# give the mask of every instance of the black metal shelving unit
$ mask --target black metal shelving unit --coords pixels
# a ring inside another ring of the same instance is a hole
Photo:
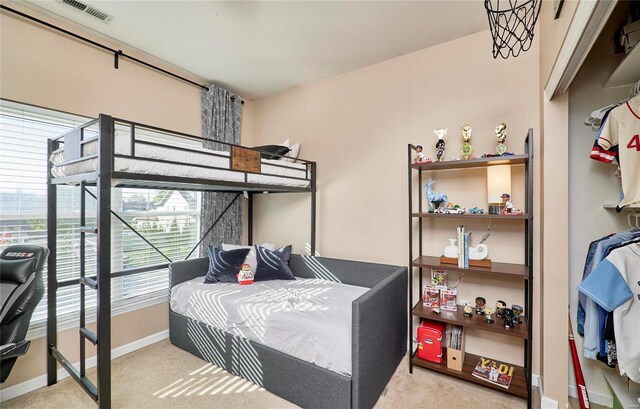
[[[213,142],[203,138],[116,118],[102,114],[98,118],[48,142],[48,159],[60,147],[64,146],[64,165],[97,158],[96,171],[63,177],[52,176],[52,162],[48,160],[47,177],[47,239],[50,252],[48,259],[47,298],[48,315],[47,328],[47,382],[49,386],[57,383],[57,364],[59,363],[95,402],[102,409],[111,408],[111,279],[167,268],[169,263],[128,269],[116,272],[111,271],[111,219],[112,215],[167,259],[163,254],[121,217],[111,209],[111,188],[136,188],[237,193],[201,238],[187,258],[195,251],[202,241],[230,207],[245,192],[248,197],[248,242],[253,245],[253,207],[255,194],[270,193],[311,193],[310,244],[311,254],[315,254],[316,238],[316,162],[295,159],[304,164],[305,178],[281,175],[261,171],[260,151],[224,142],[214,141],[218,146],[229,148],[228,157],[216,151],[206,152],[176,146],[170,142],[161,145],[135,136],[140,129],[160,132],[168,136],[199,141],[207,144]],[[80,187],[79,278],[57,281],[57,185],[70,185]],[[57,342],[57,316],[56,293],[59,288],[80,284],[80,321],[79,325],[80,349],[80,367],[78,371],[59,350]],[[243,173],[243,181],[229,181],[116,171],[115,158],[143,160],[149,162],[175,164],[213,170],[232,171]],[[136,145],[150,145],[214,156],[225,156],[229,161],[229,168],[168,161],[137,154]],[[248,177],[252,174],[276,176],[280,178],[304,180],[310,183],[305,187],[250,183]],[[97,291],[96,332],[86,327],[85,291]],[[97,261],[96,274],[91,276],[86,275],[86,235],[96,236]],[[86,375],[86,340],[96,346],[97,362],[97,384],[93,383]],[[115,125],[129,127],[130,154],[117,153],[115,149]],[[87,225],[86,194],[96,199],[95,225]],[[84,144],[97,140],[99,151],[94,155],[82,155]],[[285,167],[271,162],[268,166]],[[87,187],[95,187],[96,193],[91,192]]]
[[[476,159],[416,164],[411,163],[415,148],[413,144],[408,144],[408,193],[409,251],[409,315],[410,337],[414,337],[414,319],[429,319],[523,339],[524,366],[515,366],[515,372],[509,389],[504,389],[474,377],[472,373],[480,357],[466,353],[462,371],[456,371],[448,368],[446,362],[438,364],[419,359],[417,355],[417,348],[412,346],[412,354],[409,364],[409,372],[413,372],[414,366],[419,366],[526,399],[528,409],[532,404],[533,292],[533,130],[529,128],[525,143],[525,154]],[[461,214],[436,214],[422,212],[423,196],[421,191],[418,200],[418,211],[414,210],[413,188],[415,171],[417,172],[419,187],[423,185],[423,172],[441,171],[488,167],[498,165],[524,165],[526,214],[519,216],[513,216]],[[483,320],[477,317],[467,318],[461,314],[443,311],[438,315],[422,306],[423,275],[425,271],[429,272],[431,268],[477,275],[490,280],[512,280],[523,281],[525,319],[521,327],[506,330],[499,323],[485,324]],[[441,264],[439,257],[426,256],[422,254],[424,241],[423,222],[424,218],[452,219],[459,220],[470,219],[517,223],[524,223],[524,264],[517,264],[493,262],[491,268],[475,267],[460,269],[457,265]],[[414,276],[414,269],[418,269],[418,297],[415,299]],[[418,254],[414,254],[414,244],[413,235],[416,228],[418,229]]]

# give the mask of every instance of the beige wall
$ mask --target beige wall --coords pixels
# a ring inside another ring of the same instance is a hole
[[[124,59],[120,59],[120,69],[113,69],[113,55],[54,31],[35,24],[7,12],[1,12],[0,17],[0,36],[1,40],[0,61],[0,96],[3,98],[87,116],[94,117],[101,113],[188,133],[200,136],[200,89]],[[35,15],[31,10],[27,13]]]
[[[105,113],[140,122],[200,135],[200,89],[121,59],[119,71],[113,68],[113,56],[92,47],[2,12],[0,16],[0,97],[26,103],[88,116],[94,116]],[[112,347],[117,347],[159,332],[168,328],[168,303],[162,303],[148,308],[114,317],[112,323]],[[1,387],[5,388],[46,373],[45,348],[45,338],[34,339],[28,355],[19,358],[9,378]],[[58,341],[63,353],[74,363],[78,360],[78,343],[77,328],[59,333]]]
[[[448,127],[447,157],[458,157],[461,145],[460,126],[468,122],[474,130],[472,142],[478,155],[494,151],[496,143],[494,132],[495,125],[503,121],[508,124],[508,146],[513,152],[522,153],[527,128],[538,128],[538,51],[537,47],[515,59],[494,61],[491,56],[491,37],[487,31],[476,34],[307,85],[253,102],[251,144],[277,143],[289,138],[295,142],[302,142],[301,157],[318,161],[318,250],[321,255],[404,265],[408,264],[407,187],[407,143],[424,144],[427,156],[434,156],[434,128]],[[256,208],[256,242],[271,241],[281,244],[293,243],[296,251],[302,252],[308,239],[309,202],[306,196],[272,195],[258,198]],[[478,206],[486,207],[486,169],[437,173],[435,190],[446,192],[453,201],[467,207]],[[523,223],[504,221],[491,224],[490,257],[497,261],[523,262]],[[492,303],[501,298],[513,303],[523,303],[521,283],[492,281],[467,274],[460,285],[460,299],[471,300],[482,294]],[[508,339],[499,343],[485,333],[470,333],[468,350],[521,364],[522,349],[518,340]],[[424,254],[440,255],[455,231],[456,221],[426,221]],[[523,206],[523,167],[513,167],[513,195],[516,205]],[[486,223],[469,222],[476,243],[488,228]],[[416,196],[422,193],[415,176]],[[535,372],[539,360],[536,341]]]

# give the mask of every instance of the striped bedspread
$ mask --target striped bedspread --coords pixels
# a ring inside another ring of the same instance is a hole
[[[297,279],[292,281],[276,280],[256,283],[246,286],[230,283],[204,284],[202,277],[179,284],[172,289],[170,305],[174,312],[226,331],[232,334],[254,341],[282,352],[346,376],[351,376],[351,302],[367,292],[368,288],[343,284],[320,279]]]

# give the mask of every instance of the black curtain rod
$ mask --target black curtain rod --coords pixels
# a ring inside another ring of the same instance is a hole
[[[122,50],[117,50],[100,43],[57,26],[4,5],[0,3],[0,9],[5,10],[60,32],[82,41],[86,42],[104,50],[114,54],[114,68],[118,70],[119,57],[123,57],[142,65],[193,85],[205,90],[209,92],[209,87],[200,84],[156,66],[129,55],[125,54]],[[240,103],[244,104],[243,99]]]

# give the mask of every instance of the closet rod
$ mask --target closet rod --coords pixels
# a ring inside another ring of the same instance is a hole
[[[0,9],[5,10],[55,30],[63,33],[72,37],[90,44],[114,54],[114,68],[118,70],[118,63],[119,57],[123,57],[154,70],[161,72],[167,75],[183,81],[200,88],[209,91],[208,87],[154,65],[141,60],[132,56],[128,55],[121,50],[117,50],[105,45],[52,24],[14,9],[1,4],[0,5]],[[243,99],[240,103],[244,104]]]

